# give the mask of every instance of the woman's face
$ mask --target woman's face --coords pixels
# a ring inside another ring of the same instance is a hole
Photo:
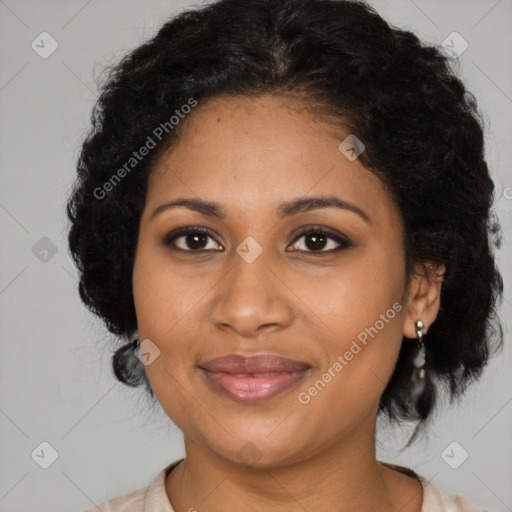
[[[178,144],[160,158],[151,178],[141,222],[133,276],[134,293],[140,341],[146,340],[147,374],[155,395],[168,415],[192,442],[231,461],[269,467],[302,460],[353,437],[373,433],[378,401],[393,371],[399,352],[405,323],[414,322],[407,312],[402,224],[390,196],[380,180],[338,147],[350,132],[334,135],[332,127],[309,115],[288,109],[281,99],[267,95],[258,98],[220,97],[197,107],[183,123]],[[225,355],[243,356],[268,354],[304,363],[293,367],[272,359],[257,359],[250,368],[237,361],[218,366],[207,362]],[[184,206],[157,208],[178,198],[217,204],[196,209]],[[207,235],[181,234],[173,239],[173,232],[188,225],[207,230]],[[340,207],[309,201],[313,198],[338,199]],[[326,236],[314,231],[318,228],[329,231]],[[302,235],[309,227],[313,233]]]

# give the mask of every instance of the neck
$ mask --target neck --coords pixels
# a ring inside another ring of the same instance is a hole
[[[421,486],[418,481],[381,465],[375,458],[375,422],[370,436],[360,428],[348,440],[320,449],[312,456],[284,466],[275,465],[267,467],[246,467],[225,458],[185,437],[186,459],[169,474],[166,480],[166,490],[175,511],[195,511],[222,510],[226,512],[240,511],[240,503],[244,504],[243,510],[265,512],[277,509],[284,512],[326,509],[337,512],[362,512],[378,510],[384,512],[399,510],[403,512],[416,512],[421,510],[422,498]]]

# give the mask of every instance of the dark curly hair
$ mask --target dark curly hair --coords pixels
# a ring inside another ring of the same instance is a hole
[[[119,63],[106,68],[107,76],[91,117],[92,128],[84,141],[77,166],[78,177],[66,208],[70,221],[69,248],[80,275],[79,291],[81,299],[117,335],[128,336],[137,329],[132,286],[132,273],[140,219],[145,202],[148,178],[160,154],[174,143],[180,129],[173,130],[168,120],[186,110],[182,106],[222,95],[256,96],[265,93],[301,100],[304,107],[344,126],[364,142],[366,150],[358,157],[363,165],[386,183],[403,218],[408,279],[414,263],[432,262],[446,265],[439,314],[425,338],[427,377],[425,392],[416,400],[411,397],[410,378],[414,344],[404,342],[394,372],[379,402],[379,412],[390,420],[419,419],[415,435],[431,414],[440,388],[449,389],[451,402],[462,395],[468,383],[479,377],[490,356],[503,347],[503,329],[496,313],[503,291],[503,280],[494,262],[491,238],[499,249],[499,224],[491,210],[495,190],[484,157],[483,121],[475,99],[452,69],[452,61],[442,48],[424,44],[412,33],[389,25],[367,4],[355,1],[333,0],[221,0],[184,12],[168,20],[152,38],[126,55]],[[126,164],[153,133],[160,133],[158,146],[128,172]],[[127,347],[121,348],[114,366],[117,378],[130,385],[137,384],[122,377]],[[121,179],[113,180],[115,171],[124,167]]]

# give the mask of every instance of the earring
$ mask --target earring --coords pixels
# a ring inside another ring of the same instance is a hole
[[[425,377],[425,348],[423,338],[426,333],[426,329],[423,321],[419,319],[415,323],[415,327],[417,339],[418,352],[413,360],[413,363],[416,370],[416,375],[419,380],[423,380]]]
[[[140,347],[138,336],[132,341],[124,345],[117,350],[115,352],[112,358],[112,367],[115,375],[118,380],[123,383],[133,387],[139,386],[141,384],[145,381],[145,373],[144,366],[136,354],[137,349]]]
[[[413,357],[412,361],[414,368],[411,380],[411,397],[413,405],[419,419],[424,420],[428,415],[434,403],[435,395],[432,385],[432,375],[427,375],[425,368],[425,354],[424,335],[428,332],[422,320],[418,319],[415,324],[417,343],[416,351]]]

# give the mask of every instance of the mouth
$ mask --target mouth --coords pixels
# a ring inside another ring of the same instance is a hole
[[[199,366],[211,389],[238,402],[255,403],[268,400],[294,387],[309,373],[311,366],[305,363],[269,354],[263,354],[247,356],[233,354],[228,356],[214,359],[201,364]]]

